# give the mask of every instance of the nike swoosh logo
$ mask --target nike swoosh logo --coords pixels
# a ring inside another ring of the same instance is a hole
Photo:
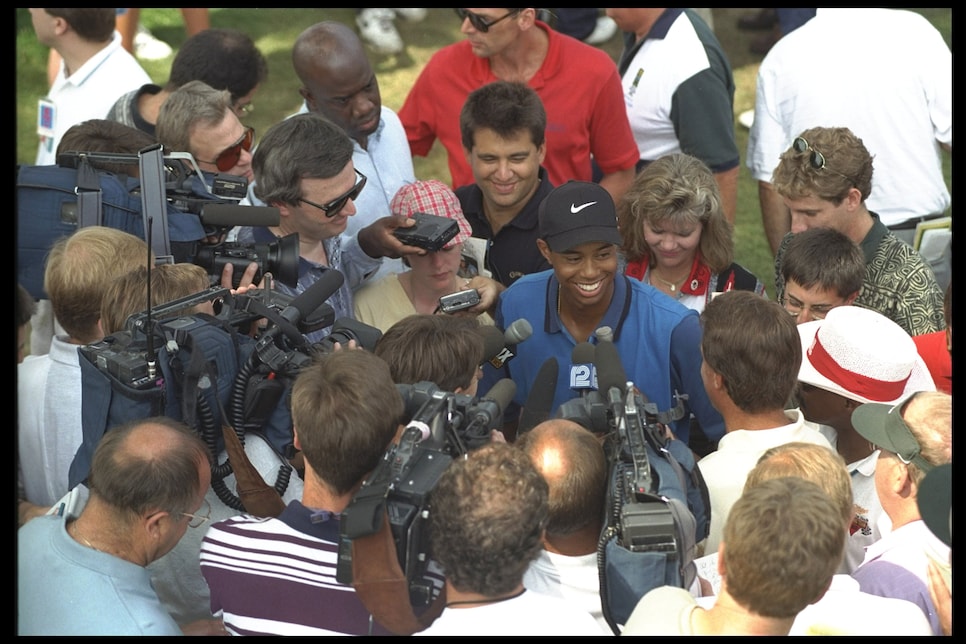
[[[594,202],[590,202],[577,206],[574,204],[571,205],[570,210],[572,214],[576,214],[584,209],[597,203],[595,200]]]

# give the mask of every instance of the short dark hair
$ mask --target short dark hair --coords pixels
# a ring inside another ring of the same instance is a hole
[[[286,204],[297,204],[302,197],[301,181],[306,178],[325,179],[338,175],[352,159],[353,142],[341,127],[317,113],[309,112],[294,115],[275,124],[269,128],[254,151],[252,165],[256,181],[254,191],[257,197],[267,204],[278,202]]]
[[[866,277],[866,264],[864,255],[860,247],[844,234],[832,228],[813,228],[791,235],[781,259],[781,270],[784,283],[793,280],[804,288],[820,287],[824,290],[832,290],[840,297],[845,298],[859,292]]]
[[[423,381],[434,382],[442,391],[453,392],[458,388],[467,389],[483,359],[484,346],[477,319],[450,315],[414,314],[397,321],[379,338],[373,351],[389,365],[394,382],[398,384],[413,384]]]
[[[172,90],[194,80],[201,80],[216,90],[229,90],[233,103],[246,96],[258,85],[264,82],[268,74],[268,66],[265,57],[248,35],[236,29],[222,28],[209,28],[189,37],[180,47],[172,63],[167,89]]]
[[[319,476],[338,494],[347,494],[378,464],[396,433],[404,412],[403,400],[390,375],[388,365],[381,359],[364,349],[338,351],[318,355],[311,364],[301,369],[294,383],[291,396],[291,411],[293,423],[305,459]]]
[[[58,143],[57,150],[58,155],[68,152],[85,152],[119,154],[137,154],[143,149],[155,144],[155,139],[145,132],[134,127],[116,121],[104,119],[90,119],[73,125],[66,130]],[[139,168],[138,163],[113,163],[96,160],[91,160],[92,167],[119,175],[138,176]]]
[[[475,132],[481,129],[491,129],[503,138],[508,138],[522,130],[529,131],[532,142],[537,147],[544,145],[547,120],[545,108],[539,95],[530,87],[522,83],[500,80],[483,85],[470,93],[461,109],[460,118],[461,143],[466,150],[473,150]]]
[[[723,377],[726,392],[737,407],[749,413],[756,413],[774,409],[782,409],[791,398],[796,387],[802,358],[801,342],[795,321],[779,303],[762,297],[751,291],[733,290],[723,293],[712,299],[701,314],[703,328],[701,346],[704,362]]]
[[[72,30],[85,40],[92,42],[108,42],[112,40],[116,25],[116,8],[45,8],[44,11],[51,15],[65,19],[70,25]]]
[[[548,486],[528,456],[514,446],[506,443],[489,443],[453,461],[443,473],[430,496],[430,544],[434,559],[440,564],[450,584],[458,590],[478,593],[491,597],[510,592],[520,584],[531,561],[538,556],[542,548],[542,534],[548,518]]]

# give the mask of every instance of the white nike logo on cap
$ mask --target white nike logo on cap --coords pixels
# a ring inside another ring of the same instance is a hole
[[[596,201],[593,201],[577,206],[574,204],[571,205],[570,210],[572,214],[577,214],[582,210],[588,207],[597,203]]]

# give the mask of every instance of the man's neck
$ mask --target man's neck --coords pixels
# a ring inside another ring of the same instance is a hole
[[[544,549],[550,552],[566,556],[580,556],[596,553],[600,531],[600,526],[595,524],[586,527],[574,533],[565,535],[546,535],[544,539]]]
[[[89,60],[109,45],[111,41],[103,42],[92,42],[81,39],[79,37],[70,40],[58,46],[57,50],[60,54],[63,60],[65,77],[68,77],[77,71]]]
[[[509,45],[505,50],[489,58],[491,72],[500,80],[526,83],[533,77],[543,64],[549,48],[549,35],[542,29],[535,26],[522,33],[517,40]]]
[[[788,634],[795,618],[775,618],[765,617],[752,612],[736,602],[723,587],[718,596],[714,605],[709,609],[695,609],[691,622],[694,635],[763,635],[784,636]]]
[[[726,432],[740,430],[747,430],[752,431],[773,429],[791,424],[793,420],[789,418],[784,409],[776,409],[761,413],[747,413],[734,406],[733,409],[721,412],[725,422]]]

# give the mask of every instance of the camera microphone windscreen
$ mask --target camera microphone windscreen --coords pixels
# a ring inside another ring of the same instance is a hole
[[[246,206],[231,204],[208,203],[202,206],[200,216],[202,224],[223,227],[245,226],[256,227],[263,227],[278,226],[280,219],[280,213],[278,207],[266,206]]]
[[[483,339],[484,346],[483,361],[491,361],[501,354],[505,347],[506,342],[503,333],[493,325],[486,324],[478,326],[477,331]]]
[[[517,431],[517,436],[532,429],[541,422],[550,418],[553,408],[559,367],[557,359],[551,355],[540,367],[521,413]]]
[[[296,324],[306,316],[312,313],[317,309],[343,285],[345,277],[340,271],[333,269],[326,269],[318,280],[291,301],[290,305],[281,311],[281,316],[292,324]]]
[[[492,402],[496,408],[482,404],[478,405],[477,419],[483,421],[488,429],[499,429],[503,424],[503,414],[513,399],[516,393],[516,383],[511,379],[505,378],[496,382],[486,395],[481,398],[480,403]]]
[[[612,388],[617,388],[622,396],[626,391],[627,377],[623,367],[619,353],[614,343],[605,341],[597,343],[594,362],[596,369],[600,391],[607,397]]]

